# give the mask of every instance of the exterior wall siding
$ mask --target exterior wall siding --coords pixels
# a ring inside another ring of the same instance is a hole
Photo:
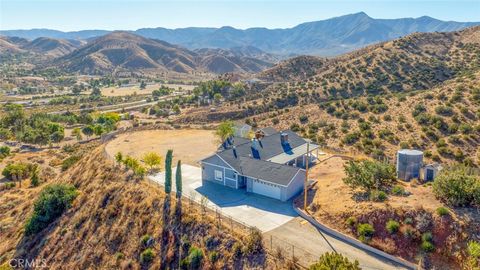
[[[282,194],[282,201],[284,201],[288,200],[302,191],[303,187],[304,187],[305,173],[304,171],[299,171],[298,173],[288,187],[284,187],[285,191],[286,192]],[[285,194],[285,197],[283,197],[284,194]]]
[[[228,186],[232,188],[238,188],[236,181],[235,175],[235,171],[231,169],[229,165],[222,160],[217,156],[213,156],[215,157],[210,158],[207,163],[203,162],[201,163],[202,169],[202,181],[208,181],[213,182],[219,184]],[[221,171],[222,177],[220,181],[215,178],[215,171]]]

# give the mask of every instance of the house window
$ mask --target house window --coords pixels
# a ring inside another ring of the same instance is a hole
[[[223,176],[222,171],[216,170],[215,171],[215,180],[222,181],[223,181]]]

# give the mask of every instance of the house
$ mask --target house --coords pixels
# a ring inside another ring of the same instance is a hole
[[[250,125],[243,123],[236,122],[235,124],[234,122],[234,136],[239,137],[248,138],[250,132],[252,128]]]
[[[227,140],[216,153],[200,161],[202,169],[202,182],[208,181],[236,189],[245,189],[246,191],[281,200],[287,201],[303,189],[305,178],[305,167],[307,163],[311,164],[315,159],[312,151],[318,151],[319,146],[308,142],[291,130],[279,131],[272,128],[268,128],[262,131],[263,136],[257,136],[258,132],[253,140],[235,136]]]

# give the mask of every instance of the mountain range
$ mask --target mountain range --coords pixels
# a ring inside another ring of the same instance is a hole
[[[460,30],[471,26],[480,25],[480,22],[465,22],[443,21],[426,16],[415,18],[385,19],[373,19],[363,12],[351,14],[324,20],[304,23],[291,28],[280,29],[252,28],[243,30],[227,26],[219,28],[210,28],[194,27],[173,29],[161,28],[144,28],[129,32],[145,37],[161,40],[185,47],[191,50],[203,48],[213,48],[228,49],[236,47],[243,47],[252,46],[269,53],[284,55],[296,55],[303,54],[327,56],[339,55],[378,42],[390,40],[416,32],[446,32]],[[47,29],[32,29],[30,30],[10,30],[0,31],[0,35],[20,37],[30,39],[41,37],[81,40],[93,39],[111,32],[106,30],[87,30],[71,32],[65,32]]]

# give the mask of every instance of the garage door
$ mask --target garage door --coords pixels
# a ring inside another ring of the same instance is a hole
[[[279,186],[274,185],[256,180],[254,180],[253,183],[252,192],[255,193],[269,197],[277,199],[280,199],[281,190]]]

